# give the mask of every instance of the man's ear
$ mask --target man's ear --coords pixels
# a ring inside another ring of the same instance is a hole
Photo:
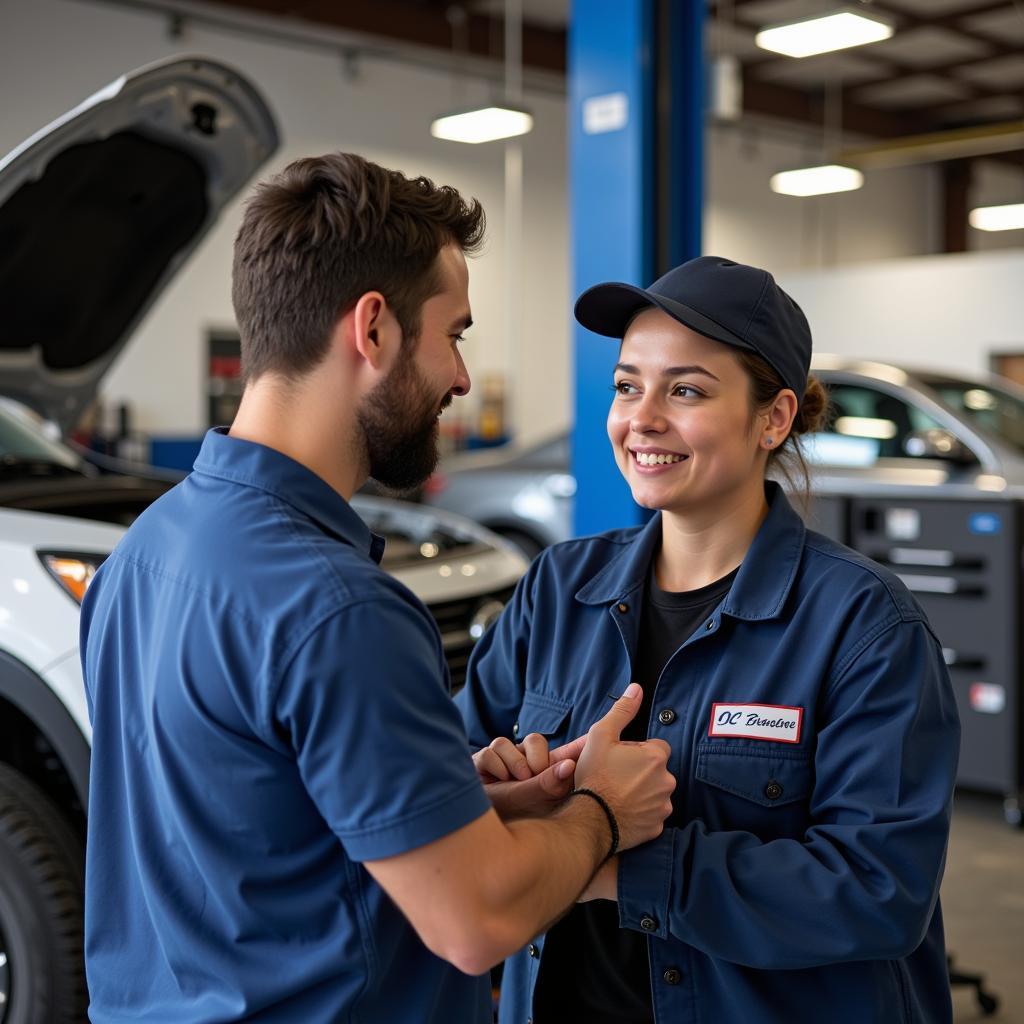
[[[397,328],[397,323],[381,292],[372,291],[363,294],[345,317],[349,322],[348,328],[351,334],[349,339],[354,355],[364,360],[375,370],[381,369],[389,363],[392,357],[390,341]]]

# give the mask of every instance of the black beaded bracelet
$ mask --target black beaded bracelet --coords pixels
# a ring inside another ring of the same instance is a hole
[[[589,788],[577,788],[572,791],[571,796],[582,795],[590,797],[596,801],[604,812],[607,818],[611,834],[611,843],[609,851],[604,860],[606,861],[612,858],[617,852],[619,844],[619,831],[616,818],[608,802],[599,794]]]

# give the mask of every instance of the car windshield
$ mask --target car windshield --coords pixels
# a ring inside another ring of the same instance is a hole
[[[1019,450],[1024,452],[1024,400],[1008,389],[1004,389],[989,383],[982,384],[950,378],[921,375],[922,382],[934,390],[944,402],[966,420],[1001,438]]]
[[[74,452],[62,444],[46,437],[28,418],[0,404],[0,465],[14,469],[22,465],[37,465],[41,463],[49,463],[61,468],[81,471],[82,461]]]

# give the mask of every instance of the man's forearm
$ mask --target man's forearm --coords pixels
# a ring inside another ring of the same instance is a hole
[[[604,811],[595,801],[587,798],[569,799],[564,806],[546,818],[516,820],[506,823],[510,841],[499,858],[492,862],[483,893],[489,904],[488,910],[503,922],[505,933],[497,937],[499,942],[508,947],[503,956],[514,952],[564,914],[575,902],[607,855],[611,845],[611,833]]]

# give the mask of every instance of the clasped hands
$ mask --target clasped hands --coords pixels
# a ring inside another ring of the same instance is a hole
[[[587,735],[550,750],[546,738],[538,733],[531,733],[517,744],[505,737],[499,737],[473,755],[474,765],[494,808],[503,819],[544,816],[560,805],[573,789],[576,763],[586,743]]]

